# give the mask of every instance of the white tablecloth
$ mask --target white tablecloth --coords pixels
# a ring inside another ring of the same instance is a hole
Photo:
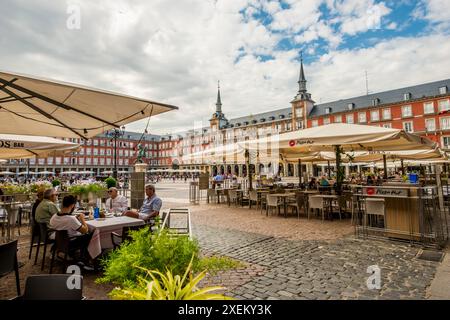
[[[92,229],[94,233],[88,247],[88,252],[92,258],[96,258],[101,253],[102,249],[109,249],[114,248],[111,239],[111,233],[114,232],[118,233],[120,236],[122,233],[122,228],[128,226],[135,226],[144,224],[144,221],[140,219],[137,219],[125,216],[117,217],[107,218],[95,220],[85,221],[91,231]]]

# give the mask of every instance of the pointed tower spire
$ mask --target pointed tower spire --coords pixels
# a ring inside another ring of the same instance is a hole
[[[216,109],[216,113],[222,113],[222,109],[221,108],[222,106],[220,92],[220,81],[218,81],[218,91],[217,96]]]
[[[304,74],[303,63],[303,58],[302,51],[300,51],[300,59],[301,61],[299,79],[298,83],[299,85],[299,93],[304,93],[307,91],[306,86],[306,82],[307,82]]]

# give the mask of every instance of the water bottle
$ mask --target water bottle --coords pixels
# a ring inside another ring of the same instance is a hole
[[[94,219],[98,219],[100,217],[99,213],[99,209],[100,208],[96,207],[94,209]]]

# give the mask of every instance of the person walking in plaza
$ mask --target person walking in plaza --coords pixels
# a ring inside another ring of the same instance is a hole
[[[35,219],[37,223],[46,223],[48,227],[52,216],[59,213],[59,210],[56,204],[57,200],[57,193],[55,189],[48,189],[44,191],[43,200],[36,208]]]
[[[118,189],[114,187],[112,187],[108,189],[108,193],[110,197],[106,201],[106,210],[108,210],[108,212],[121,213],[122,213],[128,210],[128,201],[126,197],[118,194]]]
[[[147,223],[154,224],[154,218],[159,215],[159,212],[162,206],[162,201],[156,194],[154,185],[149,184],[145,186],[145,190],[147,197],[144,201],[142,206],[139,211],[128,211],[124,213],[125,216],[141,219],[146,221]]]

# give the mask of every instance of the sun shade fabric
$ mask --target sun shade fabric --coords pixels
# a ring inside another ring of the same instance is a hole
[[[49,137],[35,136],[18,135],[0,134],[0,158],[5,159],[16,159],[36,157],[61,156],[67,153],[76,152],[81,148],[78,144],[70,142]]]
[[[0,133],[38,135],[44,135],[57,137],[90,138],[116,127],[178,108],[174,106],[115,93],[62,82],[0,71]]]
[[[338,145],[342,147],[344,151],[390,151],[435,149],[437,144],[429,140],[406,132],[402,130],[365,125],[359,125],[339,123],[340,124],[333,124],[289,132],[267,138],[262,138],[244,142],[250,149],[257,150],[266,145],[269,139],[273,147],[278,148],[280,152],[287,155],[291,154],[318,151],[335,151],[335,146]]]

